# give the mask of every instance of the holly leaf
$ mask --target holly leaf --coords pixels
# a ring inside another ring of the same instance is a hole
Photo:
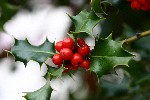
[[[59,68],[54,67],[47,65],[48,70],[47,71],[46,75],[44,77],[45,79],[49,79],[52,80],[54,78],[62,78],[63,72],[65,69],[63,66],[63,65]]]
[[[54,43],[52,43],[47,40],[41,45],[39,46],[34,46],[29,43],[27,39],[25,40],[15,40],[15,44],[14,45],[11,49],[12,54],[15,56],[15,61],[22,61],[26,66],[27,62],[29,62],[31,60],[37,61],[41,66],[42,64],[42,63],[46,61],[48,57],[52,57],[55,53],[56,52],[54,47]]]
[[[26,100],[50,100],[51,94],[53,90],[50,86],[50,82],[48,80],[47,82],[43,87],[36,91],[32,92],[25,92],[28,93],[24,96]]]
[[[128,66],[128,63],[130,59],[131,59],[133,55],[130,53],[126,51],[122,48],[122,44],[121,42],[117,42],[112,40],[112,33],[111,35],[107,37],[107,38],[103,40],[104,39],[98,39],[100,40],[96,41],[94,49],[91,53],[90,66],[91,66],[90,70],[96,72],[98,76],[99,77],[103,76],[102,75],[110,73],[113,69],[115,67],[119,65],[123,65]]]
[[[99,18],[91,9],[91,12],[90,13],[85,10],[81,11],[78,15],[74,16],[70,16],[69,14],[69,16],[73,22],[75,26],[75,32],[73,33],[77,33],[84,32],[88,34],[92,37],[94,38],[93,34],[92,33],[94,27],[100,22],[101,18]]]

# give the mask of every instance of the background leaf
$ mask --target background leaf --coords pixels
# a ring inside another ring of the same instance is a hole
[[[101,0],[91,0],[91,7],[93,10],[94,11],[96,12],[94,13],[103,13],[103,10],[101,6]]]
[[[125,95],[129,93],[130,83],[130,81],[128,77],[126,76],[125,75],[123,79],[120,83],[116,82],[112,82],[104,80],[101,79],[100,84],[102,90],[102,94],[101,95],[106,97],[104,98],[108,97],[106,98],[110,97],[117,96]]]
[[[132,79],[132,86],[140,85],[141,87],[142,88],[148,86],[149,86],[150,82],[150,72],[146,69],[148,69],[148,66],[144,63],[140,61],[131,60],[129,63],[129,65],[130,67],[123,68],[129,73],[129,74]]]
[[[6,22],[12,18],[20,9],[25,8],[29,10],[30,8],[30,6],[28,4],[28,0],[0,0],[0,31],[4,31],[3,26]]]

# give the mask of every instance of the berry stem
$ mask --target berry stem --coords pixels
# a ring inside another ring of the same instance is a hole
[[[149,30],[147,31],[146,31],[139,33],[136,35],[127,39],[123,40],[122,41],[123,44],[127,44],[135,41],[139,39],[150,35],[150,30]]]

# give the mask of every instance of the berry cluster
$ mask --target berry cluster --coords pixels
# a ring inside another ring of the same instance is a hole
[[[131,8],[135,10],[140,10],[141,9],[145,11],[146,11],[150,10],[150,0],[128,0],[128,2],[131,2]]]
[[[59,67],[63,64],[66,69],[69,70],[77,70],[79,66],[85,69],[89,69],[90,65],[89,60],[89,55],[90,49],[88,45],[87,45],[83,39],[79,38],[76,39],[77,43],[74,42],[72,38],[68,37],[66,38],[62,41],[57,42],[55,46],[55,48],[58,52],[58,53],[54,55],[52,59],[54,64],[59,66],[57,67]]]

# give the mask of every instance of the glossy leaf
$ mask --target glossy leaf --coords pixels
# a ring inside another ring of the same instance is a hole
[[[40,65],[47,60],[48,57],[52,57],[55,54],[54,43],[52,43],[47,40],[41,45],[39,46],[34,46],[29,43],[27,39],[25,40],[15,40],[15,44],[14,45],[11,49],[12,54],[15,56],[15,60],[18,61],[22,61],[26,66],[27,62],[29,62],[31,60],[37,61]]]
[[[50,100],[51,94],[53,90],[50,86],[50,82],[48,80],[47,82],[43,87],[36,91],[32,92],[25,92],[28,93],[24,96],[26,99],[27,100]]]
[[[94,11],[96,12],[94,13],[103,13],[103,10],[101,4],[101,0],[91,0],[91,7],[93,10]]]
[[[99,23],[101,19],[92,11],[90,13],[85,10],[81,11],[78,15],[74,16],[70,16],[69,14],[69,16],[73,22],[75,26],[75,32],[74,33],[86,32],[88,34],[92,37],[94,38],[93,34],[92,33],[93,28]]]
[[[126,51],[122,48],[122,44],[121,42],[117,42],[112,40],[112,35],[110,35],[110,36],[103,40],[104,39],[98,39],[100,40],[96,41],[94,49],[91,54],[90,64],[91,62],[90,67],[91,67],[90,70],[96,72],[99,77],[100,77],[105,74],[110,73],[112,70],[113,72],[114,67],[118,66],[119,65],[123,65],[128,66],[128,62],[129,62],[133,55]]]
[[[52,80],[54,78],[62,78],[63,72],[65,69],[62,65],[60,68],[58,68],[47,65],[48,71],[47,69],[47,73],[44,77],[44,78]]]

